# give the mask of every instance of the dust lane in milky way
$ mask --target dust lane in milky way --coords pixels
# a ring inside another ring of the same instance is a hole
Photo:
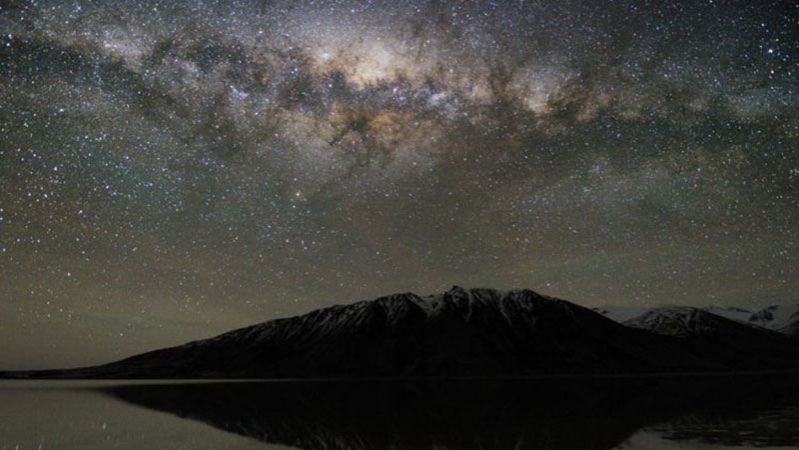
[[[9,368],[96,363],[159,346],[175,344],[251,323],[399,291],[434,292],[452,286],[528,287],[587,305],[618,304],[764,305],[797,300],[799,220],[798,4],[787,2],[756,5],[750,2],[524,1],[306,1],[168,2],[12,1],[0,6],[0,310],[0,361]]]

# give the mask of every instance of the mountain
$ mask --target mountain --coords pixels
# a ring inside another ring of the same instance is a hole
[[[776,330],[782,330],[789,326],[791,320],[799,314],[799,306],[795,305],[772,305],[752,314],[747,321],[765,328]]]
[[[737,307],[708,306],[701,309],[713,314],[742,323],[751,323],[750,320],[754,313],[748,309]]]
[[[143,354],[103,366],[68,371],[40,372],[34,376],[108,378],[250,378],[502,376],[603,373],[633,373],[715,369],[716,364],[691,357],[651,334],[622,326],[587,309],[569,302],[543,296],[529,290],[502,291],[454,287],[448,292],[422,297],[409,293],[321,309],[301,316],[276,320],[232,331],[216,337]]]
[[[786,324],[782,326],[779,330],[781,332],[794,337],[799,337],[799,311],[792,314],[789,318]]]
[[[796,349],[795,341],[788,336],[756,326],[732,320],[699,308],[687,307],[664,307],[651,310],[635,318],[625,321],[623,325],[678,339],[685,343],[685,350],[699,358],[709,358],[735,370],[752,370],[758,367],[769,368],[788,368],[795,367],[799,353]]]
[[[618,323],[622,323],[633,318],[640,316],[649,310],[649,309],[641,307],[636,307],[612,305],[604,305],[606,306],[595,307],[591,310]]]
[[[670,336],[683,337],[716,336],[730,336],[745,335],[750,338],[752,334],[760,335],[762,332],[744,324],[698,308],[674,306],[657,308],[648,311],[634,318],[627,320],[623,324],[630,327],[646,330],[657,334]]]
[[[753,311],[745,308],[731,307],[711,306],[700,308],[708,313],[738,322],[784,333],[791,334],[791,330],[795,330],[799,325],[794,328],[790,327],[791,321],[799,317],[799,306],[781,305],[772,305],[760,310]],[[664,308],[646,308],[622,306],[603,306],[592,308],[592,310],[606,317],[619,323],[624,323],[632,319],[640,317],[649,312]]]
[[[717,329],[730,332],[701,332],[696,335],[713,337],[686,342],[680,332],[661,333],[669,319],[682,320],[659,311],[663,320],[650,317],[621,325],[581,306],[526,290],[503,291],[455,287],[447,292],[423,297],[410,293],[398,294],[367,301],[329,307],[295,317],[270,321],[179,346],[153,351],[102,366],[71,370],[0,374],[7,377],[134,378],[332,378],[503,377],[578,374],[613,374],[748,370],[799,367],[799,351],[785,345],[778,334],[761,332],[722,318],[720,326],[709,313],[690,316],[685,322],[689,330]],[[739,355],[733,350],[736,345],[747,351]]]

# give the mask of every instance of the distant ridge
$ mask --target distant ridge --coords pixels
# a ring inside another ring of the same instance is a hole
[[[698,308],[693,308],[740,323],[769,330],[777,331],[785,334],[796,335],[795,329],[790,326],[799,318],[799,305],[788,304],[780,305],[775,304],[758,310],[751,310],[739,307],[710,306]],[[678,308],[690,308],[679,306],[670,306],[650,308],[642,307],[616,306],[593,307],[592,310],[606,317],[619,323],[623,323],[640,317],[651,311]]]
[[[787,323],[779,330],[788,335],[792,336],[799,337],[799,310],[791,315]]]
[[[5,377],[97,378],[335,378],[506,377],[556,375],[668,373],[799,368],[799,352],[790,337],[759,331],[726,319],[692,309],[654,312],[645,318],[621,325],[581,306],[526,290],[465,289],[457,286],[446,292],[422,297],[409,292],[366,301],[320,309],[304,315],[262,323],[184,345],[149,352],[106,365],[72,370],[4,373]],[[661,325],[676,320],[687,332],[665,332]]]
[[[652,332],[657,334],[679,338],[690,345],[685,350],[703,359],[714,360],[734,370],[744,370],[754,367],[788,368],[796,365],[796,341],[785,335],[748,323],[743,323],[714,314],[703,309],[690,307],[664,307],[651,310],[637,317],[624,322],[624,325]]]
[[[760,326],[789,334],[796,334],[791,324],[795,324],[799,316],[799,305],[793,304],[785,305],[772,305],[754,313],[749,317],[749,322]]]
[[[719,336],[748,337],[761,336],[764,331],[698,308],[697,307],[665,307],[653,309],[622,323],[625,325],[663,335],[681,337]]]

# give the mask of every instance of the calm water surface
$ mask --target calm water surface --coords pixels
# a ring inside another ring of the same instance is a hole
[[[182,383],[38,381],[0,381],[0,449],[251,449],[255,448],[348,449],[644,449],[799,448],[799,377],[729,377],[624,378],[508,381],[466,380],[406,382],[220,382]]]

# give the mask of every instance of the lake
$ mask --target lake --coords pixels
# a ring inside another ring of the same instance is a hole
[[[704,376],[580,378],[519,380],[353,381],[240,381],[236,382],[0,381],[0,450],[57,449],[240,449],[289,448],[314,449],[644,449],[799,448],[799,376]]]

